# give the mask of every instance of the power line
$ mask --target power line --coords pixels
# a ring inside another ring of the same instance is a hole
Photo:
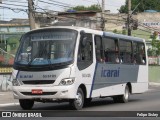
[[[23,7],[27,7],[29,6],[22,5],[12,4],[6,3],[2,3],[2,5],[7,5],[18,6]]]
[[[44,11],[48,16],[49,14],[48,18],[53,19],[51,18],[56,18],[55,17],[60,19],[67,18],[71,19],[84,21],[87,22],[87,21],[92,22],[98,22],[98,20],[88,19],[84,18],[80,17],[82,18],[70,16],[60,16],[54,15],[54,16],[50,13],[46,12],[46,9],[41,8],[43,11],[44,9]],[[38,7],[40,8],[39,5]],[[57,12],[57,11],[56,10],[56,12]],[[52,17],[52,16],[53,16],[54,17]],[[95,17],[95,19],[96,19],[96,18]],[[99,20],[99,22],[100,22],[100,21]]]
[[[3,4],[5,2],[9,2],[14,3],[12,2],[16,3],[14,2],[22,3],[26,3],[28,2],[24,2],[12,0],[5,0],[4,2],[3,0]]]
[[[49,2],[47,2],[39,0],[39,2],[45,3],[51,5],[55,5],[60,7],[69,8],[71,8],[69,6],[65,5],[57,4]]]
[[[14,8],[4,6],[0,6],[0,8],[12,10],[12,11],[17,13],[16,10],[23,11],[23,12],[27,12],[27,9]],[[19,12],[18,11],[18,13],[19,13]]]
[[[50,1],[58,3],[63,5],[70,6],[74,7],[74,6],[66,3],[60,2],[54,0],[50,0]]]
[[[122,6],[108,4],[103,4],[105,5],[115,7],[120,7]],[[90,0],[82,0],[84,1],[92,3],[96,3],[98,2],[94,2]]]

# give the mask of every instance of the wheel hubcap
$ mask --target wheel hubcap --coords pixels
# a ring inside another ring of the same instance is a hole
[[[127,100],[129,96],[129,92],[126,88],[125,93],[125,95],[124,96],[126,100]]]
[[[82,95],[79,93],[78,92],[76,102],[78,106],[81,106],[82,102]]]

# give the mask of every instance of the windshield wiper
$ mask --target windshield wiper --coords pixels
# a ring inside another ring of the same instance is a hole
[[[52,70],[53,66],[50,59],[48,59],[49,54],[47,54],[47,58],[45,59],[49,62],[48,63],[49,66]],[[28,62],[28,66],[30,66],[33,61],[38,57],[36,56],[40,53],[36,52],[38,53],[33,57],[34,58],[29,61],[31,62]],[[46,53],[43,51],[45,50],[41,51],[39,58],[41,58],[41,56],[42,56]]]
[[[35,56],[29,61],[27,65],[30,66],[33,61],[34,61],[38,54],[38,51]]]

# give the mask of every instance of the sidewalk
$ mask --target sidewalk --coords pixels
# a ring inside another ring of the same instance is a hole
[[[18,103],[18,100],[13,98],[13,93],[10,91],[6,91],[8,92],[0,92],[0,108],[2,105],[3,104],[13,105],[12,104],[14,105],[14,103]]]

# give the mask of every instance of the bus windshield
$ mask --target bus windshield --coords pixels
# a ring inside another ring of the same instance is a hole
[[[74,51],[77,34],[77,31],[68,29],[51,29],[47,30],[39,30],[28,33],[22,37],[21,42],[22,42],[20,46],[15,60],[15,64],[22,65],[32,66],[49,65],[61,65],[67,63],[67,64],[73,61]]]

